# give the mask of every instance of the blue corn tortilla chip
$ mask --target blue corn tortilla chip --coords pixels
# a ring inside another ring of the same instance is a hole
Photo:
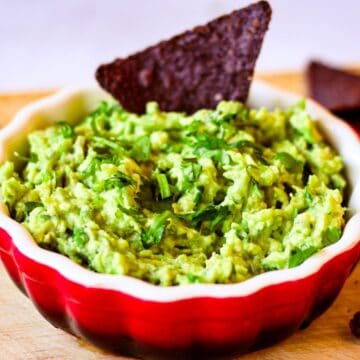
[[[308,87],[308,91],[310,96],[333,112],[346,113],[350,113],[356,110],[360,110],[360,76],[342,70],[334,67],[329,66],[317,61],[311,61],[308,66],[306,72]]]
[[[125,109],[137,113],[144,113],[145,105],[148,101],[157,101],[163,111],[180,111],[191,113],[201,108],[214,108],[221,99],[246,101],[257,58],[271,18],[271,7],[266,1],[261,1],[216,19],[203,26],[199,26],[128,57],[117,59],[111,63],[102,65],[97,69],[96,78],[100,85],[117,99]]]

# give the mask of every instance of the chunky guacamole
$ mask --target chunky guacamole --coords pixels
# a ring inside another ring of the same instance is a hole
[[[146,113],[140,116],[126,112],[120,105],[104,102],[76,126],[61,121],[50,127],[29,133],[29,155],[15,154],[15,162],[6,162],[0,168],[1,197],[11,216],[26,227],[41,247],[64,254],[76,262],[96,272],[129,275],[161,286],[194,283],[230,283],[239,282],[266,271],[297,266],[318,250],[339,240],[344,222],[343,192],[346,183],[342,175],[343,161],[325,141],[301,102],[286,110],[269,112],[265,109],[250,109],[238,102],[221,101],[215,110],[201,110],[189,116],[182,113],[161,112],[156,103],[148,103]]]

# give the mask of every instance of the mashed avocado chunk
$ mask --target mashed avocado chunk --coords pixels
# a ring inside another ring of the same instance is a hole
[[[195,283],[236,283],[266,271],[297,266],[318,250],[339,240],[344,223],[343,191],[346,183],[342,175],[343,161],[325,141],[301,102],[286,110],[250,109],[238,102],[221,101],[215,110],[201,110],[189,116],[182,113],[160,111],[156,103],[148,103],[146,113],[140,116],[126,112],[120,105],[104,102],[77,125],[73,126],[63,121],[45,129],[28,134],[29,152],[27,156],[16,154],[15,162],[6,162],[0,166],[1,199],[7,206],[12,217],[25,226],[41,247],[64,254],[83,266],[100,273],[129,275],[162,286]]]

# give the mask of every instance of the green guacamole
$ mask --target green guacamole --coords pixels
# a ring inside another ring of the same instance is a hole
[[[74,127],[63,121],[43,130],[34,131],[28,135],[29,152],[27,157],[15,153],[17,166],[11,161],[0,166],[1,199],[7,206],[12,217],[25,226],[41,247],[61,253],[87,268],[100,273],[129,275],[156,284],[165,286],[194,283],[237,283],[266,271],[297,266],[318,250],[339,240],[344,223],[343,191],[346,183],[342,174],[343,163],[341,158],[325,141],[301,102],[286,110],[250,109],[238,102],[223,101],[213,110],[201,110],[189,116],[183,113],[161,112],[156,103],[148,103],[146,113],[140,116],[126,112],[119,104],[103,103]]]

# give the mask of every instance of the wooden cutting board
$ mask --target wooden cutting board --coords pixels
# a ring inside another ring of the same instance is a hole
[[[37,313],[29,300],[20,293],[10,281],[1,263],[0,268],[0,359],[21,360],[69,359],[129,359],[104,353],[90,345],[53,327]],[[360,341],[352,337],[348,325],[349,321],[355,312],[360,310],[360,264],[348,280],[338,299],[328,311],[310,325],[307,329],[299,331],[286,340],[270,348],[242,356],[241,360],[268,360],[272,359],[281,360],[295,359],[300,360],[317,359],[347,359],[355,360],[360,359]],[[52,91],[40,92],[15,93],[11,94],[0,94],[0,127],[6,124],[20,108],[30,102],[48,95]],[[301,73],[278,73],[276,74],[262,74],[257,77],[288,90],[304,95],[305,91]]]

